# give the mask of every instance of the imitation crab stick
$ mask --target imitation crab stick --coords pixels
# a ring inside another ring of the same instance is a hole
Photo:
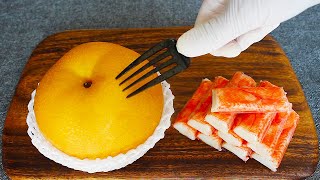
[[[271,155],[277,142],[284,127],[284,125],[288,118],[292,110],[289,110],[291,111],[277,113],[276,117],[275,117],[261,142],[252,143],[248,143],[248,148],[249,146],[252,150],[261,155]],[[259,85],[261,87],[278,87],[267,81],[261,81]]]
[[[284,128],[278,140],[274,149],[274,151],[271,156],[267,156],[258,154],[259,153],[253,153],[251,157],[255,159],[259,162],[273,171],[276,171],[280,164],[287,148],[291,140],[299,120],[299,116],[296,112],[292,111],[289,116],[284,126]]]
[[[283,88],[277,87],[250,87],[246,88],[217,88],[212,90],[213,95],[212,96],[212,105],[211,112],[238,112],[242,113],[259,112],[274,112],[278,111],[283,112],[288,111],[291,107],[291,103],[289,103],[285,92]]]
[[[236,72],[233,76],[230,81],[226,86],[227,87],[255,87],[256,85],[256,83],[254,79],[247,75],[242,72]]]
[[[225,113],[213,112],[209,112],[206,117],[205,120],[207,122],[215,128],[225,134],[229,131],[233,124],[233,123],[236,113]],[[242,72],[236,72],[233,76],[229,82],[226,86],[227,87],[255,87],[256,85],[256,81],[255,83],[254,79],[247,75]]]
[[[205,120],[214,127],[218,130],[218,136],[220,137],[229,144],[232,145],[237,146],[241,146],[244,141],[236,134],[235,134],[231,128],[233,124],[236,113],[227,113],[209,112]],[[226,87],[255,87],[256,85],[256,81],[255,83],[254,79],[247,75],[242,72],[236,72],[233,76],[229,82]]]
[[[259,86],[260,87],[279,87],[273,84],[268,81],[260,81]]]
[[[229,133],[228,132],[232,125],[235,117],[236,115],[236,113],[216,113],[210,112],[206,115],[205,120],[205,121],[218,130],[225,133]]]
[[[200,85],[191,98],[177,116],[175,123],[174,122],[173,127],[179,131],[179,132],[187,137],[192,140],[195,140],[196,138],[197,130],[194,129],[188,125],[187,126],[187,122],[194,111],[200,102],[202,98],[207,92],[211,90],[212,82],[208,79],[204,79],[201,83]]]
[[[191,117],[188,121],[187,124],[193,128],[204,134],[209,136],[210,135],[213,133],[214,129],[212,126],[205,121],[205,116],[206,118],[207,113],[210,109],[212,104],[212,94],[210,90],[204,97],[203,100],[197,108]],[[219,76],[217,77],[216,77],[212,84],[212,87],[210,88],[217,88],[224,87],[228,82],[228,80],[223,77]]]
[[[229,132],[225,133],[221,131],[218,131],[218,136],[223,139],[223,140],[229,144],[236,146],[241,146],[244,142],[244,140],[239,136],[232,131],[234,130],[229,130]]]
[[[249,159],[252,152],[252,150],[244,145],[240,146],[235,146],[225,142],[222,145],[222,147],[228,150],[244,161],[246,162]]]
[[[197,138],[205,143],[218,150],[221,151],[221,149],[222,139],[218,136],[217,131],[216,129],[215,129],[210,125],[206,122],[205,123],[204,119],[207,113],[210,110],[212,103],[211,104],[212,99],[212,95],[210,90],[196,109],[192,116],[188,122],[188,126],[189,125],[200,132],[197,134]],[[220,76],[216,77],[212,84],[211,88],[224,87],[228,82],[228,80]]]
[[[216,129],[211,135],[206,135],[202,133],[198,133],[196,137],[205,143],[216,149],[220,151],[222,150],[222,142],[223,140],[218,136],[217,131]]]
[[[174,127],[180,132],[191,139],[198,139],[220,151],[222,147],[230,151],[244,161],[246,161],[251,157],[255,159],[275,172],[280,164],[297,125],[299,117],[292,109],[292,105],[288,100],[285,92],[282,87],[278,87],[267,81],[261,81],[258,88],[256,82],[250,77],[241,72],[236,72],[230,81],[222,77],[218,77],[212,82],[207,79],[204,80],[183,109],[178,115]]]
[[[248,143],[248,147],[249,147],[254,151],[259,154],[262,155],[270,156],[273,153],[274,149],[275,146],[283,130],[285,122],[286,122],[291,111],[287,111],[289,112],[279,112],[274,119],[271,124],[271,125],[267,131],[265,136],[262,141],[263,142]]]
[[[245,140],[250,143],[261,142],[265,135],[267,130],[270,126],[272,121],[274,118],[276,114],[275,112],[269,112],[267,113],[252,113],[238,114],[235,120],[235,126],[233,130],[235,133]]]

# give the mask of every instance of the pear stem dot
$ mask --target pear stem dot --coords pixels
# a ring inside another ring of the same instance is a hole
[[[88,81],[86,82],[82,85],[86,88],[90,88],[92,84],[92,81]]]

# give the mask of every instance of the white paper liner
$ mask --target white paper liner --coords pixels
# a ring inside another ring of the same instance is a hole
[[[171,124],[170,120],[173,113],[174,113],[173,102],[174,97],[170,89],[170,85],[165,81],[161,83],[164,96],[164,106],[162,116],[159,124],[156,128],[152,136],[149,137],[144,143],[140,145],[135,149],[130,150],[124,154],[120,154],[116,156],[112,157],[110,156],[106,158],[102,159],[98,158],[94,160],[88,159],[81,159],[67,155],[53,146],[50,142],[46,140],[40,131],[36,122],[34,110],[34,98],[36,91],[35,89],[31,95],[31,99],[28,105],[28,110],[29,112],[27,116],[28,134],[30,136],[32,143],[39,151],[42,154],[46,157],[58,163],[73,169],[87,172],[91,173],[100,172],[105,172],[114,170],[119,169],[128,165],[132,163],[144,155],[149,149],[153,148],[158,141],[164,137],[165,130],[169,128]]]

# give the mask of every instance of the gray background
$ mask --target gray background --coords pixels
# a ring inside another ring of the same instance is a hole
[[[117,28],[182,26],[193,25],[198,11],[202,1],[192,0],[101,0],[70,0],[66,1],[60,0],[0,0],[0,130],[2,131],[7,109],[14,92],[15,87],[18,81],[23,68],[35,46],[44,38],[51,34],[69,29]],[[288,21],[281,24],[281,26],[271,33],[279,42],[288,56],[299,79],[302,85],[319,132],[320,82],[320,4],[308,10]],[[2,157],[1,160],[1,179],[6,179],[2,164]],[[313,178],[319,177],[319,166]]]

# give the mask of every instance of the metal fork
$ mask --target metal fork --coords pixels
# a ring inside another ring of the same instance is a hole
[[[172,68],[161,74],[159,76],[143,85],[133,92],[128,95],[127,98],[131,97],[171,77],[181,72],[189,67],[190,63],[190,58],[183,55],[178,52],[176,48],[176,39],[167,39],[157,44],[153,47],[145,52],[138,58],[125,68],[116,78],[117,80],[133,68],[161,50],[165,50],[164,52],[152,59],[150,59],[148,63],[143,66],[121,82],[119,85],[121,85],[151,66],[155,66],[152,70],[145,74],[122,90],[125,91],[144,79],[154,74],[167,67],[173,65],[177,65]],[[169,60],[162,63],[156,66],[155,67],[156,63],[160,61],[169,56],[172,56]]]

